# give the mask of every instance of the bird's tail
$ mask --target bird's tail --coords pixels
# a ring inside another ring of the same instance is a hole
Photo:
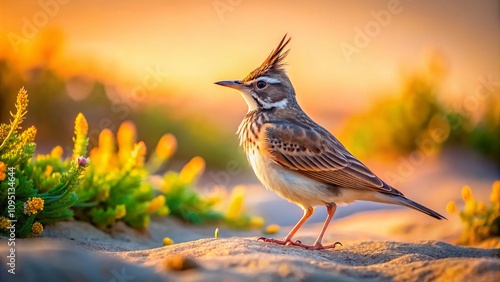
[[[448,219],[447,218],[436,212],[424,206],[405,197],[401,195],[396,195],[384,194],[389,197],[393,198],[398,205],[402,205],[419,211],[439,220],[446,219]]]

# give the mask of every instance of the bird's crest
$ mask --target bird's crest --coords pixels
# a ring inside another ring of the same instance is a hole
[[[289,49],[283,52],[284,49],[289,42],[291,38],[286,34],[285,35],[280,42],[277,48],[272,51],[271,53],[262,64],[243,79],[243,82],[247,82],[252,80],[266,73],[272,69],[280,69],[284,66],[283,62],[282,62],[287,55],[289,51]]]

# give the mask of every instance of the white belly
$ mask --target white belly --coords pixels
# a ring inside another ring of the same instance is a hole
[[[285,169],[271,160],[263,156],[255,149],[253,154],[251,149],[248,156],[252,167],[257,177],[265,186],[287,200],[296,204],[304,208],[312,207],[329,203],[333,203],[346,202],[342,194],[336,194],[334,189],[324,184],[308,178],[297,173]]]

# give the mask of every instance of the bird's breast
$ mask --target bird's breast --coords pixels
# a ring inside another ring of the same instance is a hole
[[[289,201],[304,207],[312,207],[331,202],[336,195],[332,189],[326,185],[301,175],[293,171],[287,169],[272,160],[266,153],[259,150],[255,146],[247,151],[247,156],[251,166],[255,174],[262,184],[268,189],[273,191]]]
[[[328,203],[345,202],[339,189],[312,179],[284,167],[275,161],[270,153],[266,151],[265,139],[261,135],[263,126],[269,118],[267,115],[256,112],[252,112],[247,115],[240,125],[237,132],[239,137],[240,143],[255,174],[262,184],[268,189],[273,191],[287,200],[305,208],[313,207],[319,205],[324,205]]]

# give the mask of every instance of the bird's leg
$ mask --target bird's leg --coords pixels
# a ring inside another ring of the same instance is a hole
[[[303,245],[300,241],[297,241],[293,242],[292,239],[295,234],[300,228],[310,217],[313,213],[314,209],[310,207],[311,208],[304,209],[304,213],[302,217],[299,221],[288,234],[283,240],[276,239],[270,238],[261,237],[257,240],[261,240],[265,242],[270,242],[282,245],[294,245],[304,247],[308,247],[307,245]]]
[[[337,244],[338,245],[343,245],[339,242],[335,242],[334,244],[323,246],[321,242],[324,234],[336,210],[336,204],[333,203],[326,206],[328,214],[328,215],[323,225],[321,232],[315,242],[312,246],[307,246],[308,249],[314,249],[314,250],[335,248]]]

